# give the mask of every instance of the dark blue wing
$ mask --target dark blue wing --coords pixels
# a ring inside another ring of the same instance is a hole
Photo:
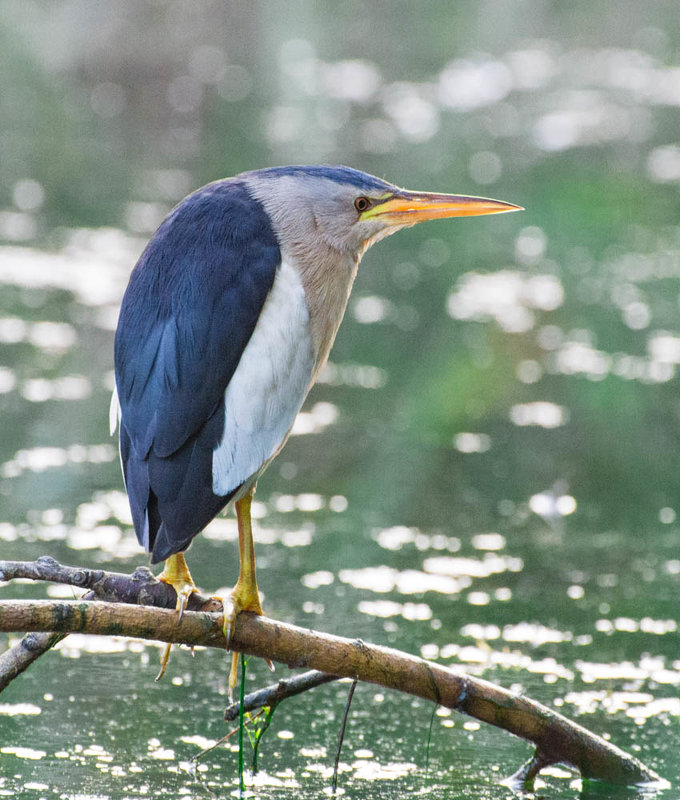
[[[115,373],[121,413],[121,456],[138,539],[158,560],[184,548],[230,498],[212,495],[212,451],[223,433],[223,395],[256,324],[280,262],[280,249],[266,212],[238,180],[212,183],[185,199],[161,225],[135,266],[122,304],[115,342]]]

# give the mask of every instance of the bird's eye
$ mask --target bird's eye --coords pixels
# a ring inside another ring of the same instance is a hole
[[[360,196],[355,199],[354,204],[355,209],[360,213],[364,212],[371,206],[371,202],[369,198],[364,196]]]

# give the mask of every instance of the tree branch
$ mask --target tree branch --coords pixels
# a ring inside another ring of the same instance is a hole
[[[83,599],[99,599],[127,603],[149,605],[156,607],[175,608],[176,594],[172,587],[156,578],[148,567],[138,567],[132,575],[72,567],[60,564],[50,556],[44,556],[33,562],[0,561],[0,581],[9,581],[13,579],[27,579],[54,582],[91,590]],[[0,692],[41,656],[64,638],[65,634],[41,633],[30,633],[12,647],[0,654]],[[190,596],[188,607],[192,610],[221,610],[221,601],[195,593]]]
[[[244,612],[238,616],[231,644],[234,650],[284,663],[291,667],[311,667],[329,675],[366,681],[423,698],[504,729],[536,745],[536,752],[526,776],[534,777],[537,768],[560,762],[573,766],[586,778],[627,785],[653,782],[663,784],[662,779],[635,758],[546,707],[487,682],[432,662],[391,649],[308,630]],[[97,601],[0,601],[0,631],[48,631],[63,634],[74,632],[133,637],[221,648],[225,647],[221,613],[186,612],[180,621],[174,610]],[[9,574],[0,562],[0,578]],[[97,577],[95,584],[106,578]]]
[[[29,633],[13,646],[0,654],[0,693],[4,690],[7,686],[41,656],[64,638],[64,634],[50,633]]]
[[[311,670],[289,678],[283,679],[267,687],[248,694],[244,699],[244,711],[248,713],[260,708],[273,706],[284,700],[330,682],[337,681],[340,677],[315,670]],[[225,721],[234,721],[238,718],[240,702],[233,702],[224,712]]]
[[[60,583],[84,589],[92,590],[98,599],[125,603],[167,608],[175,608],[176,596],[174,589],[168,584],[157,579],[148,567],[138,566],[132,574],[121,573],[73,567],[61,564],[49,556],[43,556],[32,562],[0,561],[0,581],[9,581],[18,578]],[[187,610],[221,610],[221,603],[217,598],[204,596],[195,591],[189,598]]]

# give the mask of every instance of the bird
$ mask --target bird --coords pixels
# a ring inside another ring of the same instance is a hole
[[[296,417],[328,357],[348,301],[361,257],[370,246],[396,231],[432,219],[522,211],[520,206],[488,198],[405,190],[385,180],[346,166],[301,165],[262,168],[210,183],[187,196],[164,219],[135,264],[122,300],[114,344],[115,386],[111,406],[112,427],[118,426],[122,470],[137,539],[154,563],[165,562],[159,578],[175,588],[180,618],[195,586],[183,554],[196,536],[226,507],[234,506],[238,524],[240,571],[231,595],[232,611],[224,616],[227,647],[239,612],[262,614],[257,578],[250,507],[258,478],[286,444]],[[160,678],[168,661],[170,644],[163,653]],[[228,685],[236,684],[235,653]]]

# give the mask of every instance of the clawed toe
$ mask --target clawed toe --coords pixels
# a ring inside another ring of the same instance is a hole
[[[162,573],[158,576],[160,580],[171,585],[177,594],[176,610],[178,614],[178,622],[181,621],[191,595],[196,591],[196,587],[191,576],[182,553],[170,556],[166,561]],[[163,676],[166,670],[172,648],[172,643],[167,643],[162,651],[160,662],[160,670],[154,681],[159,681]]]
[[[227,650],[230,649],[237,617],[243,610],[259,615],[263,615],[262,609],[256,582],[240,577],[231,594],[231,610],[224,610],[223,627]],[[231,698],[238,681],[238,652],[233,652],[228,681],[228,691]],[[268,665],[273,669],[272,661],[267,660]],[[227,604],[223,600],[223,606],[227,609]]]

